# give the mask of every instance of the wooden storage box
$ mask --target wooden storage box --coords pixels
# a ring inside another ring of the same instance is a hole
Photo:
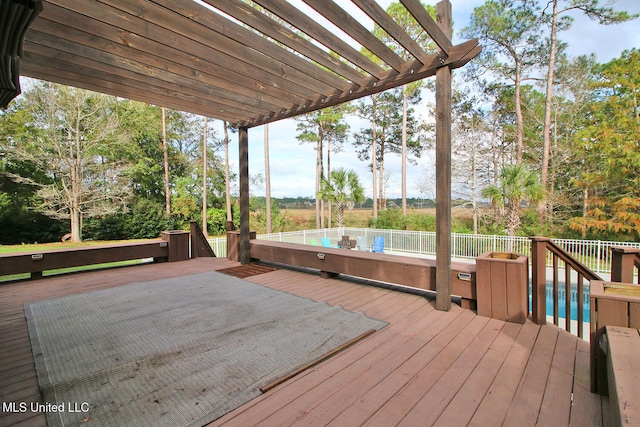
[[[487,252],[476,258],[477,314],[483,316],[518,323],[524,323],[528,317],[528,287],[529,279],[528,256],[502,252]]]

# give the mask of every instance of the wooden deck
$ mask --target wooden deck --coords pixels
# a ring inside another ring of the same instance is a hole
[[[319,275],[287,269],[279,269],[250,277],[246,280],[298,295],[343,306],[350,310],[362,310],[372,317],[389,321],[388,326],[346,350],[271,390],[218,420],[211,425],[249,426],[316,425],[354,426],[362,425],[445,426],[608,426],[608,399],[589,393],[589,347],[587,343],[553,326],[540,327],[528,321],[523,325],[488,319],[454,305],[450,312],[435,311],[435,302],[423,296],[368,285],[365,280],[321,279]],[[3,402],[41,402],[23,307],[24,303],[134,282],[186,275],[214,269],[218,270],[239,265],[225,259],[199,258],[194,260],[123,268],[0,285],[0,392]],[[8,413],[4,410],[0,415],[0,426],[46,426],[45,415],[36,413]]]

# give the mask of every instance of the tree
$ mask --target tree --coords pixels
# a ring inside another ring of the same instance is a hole
[[[297,131],[301,133],[297,134],[297,139],[302,143],[315,143],[316,147],[316,189],[315,194],[321,193],[322,179],[325,177],[324,172],[323,149],[326,143],[330,148],[333,143],[333,150],[340,150],[342,143],[347,139],[349,126],[344,120],[345,106],[335,106],[316,111],[302,116],[298,118]],[[320,199],[316,198],[316,228],[324,227],[323,215],[323,211]]]
[[[562,14],[574,10],[580,10],[593,20],[597,20],[600,24],[607,25],[615,24],[637,18],[640,15],[630,15],[626,12],[618,12],[607,6],[600,6],[599,0],[552,0],[547,4],[552,6],[550,15],[546,15],[547,7],[544,16],[550,27],[549,57],[546,84],[546,97],[543,136],[543,146],[541,172],[541,181],[543,188],[547,188],[551,142],[551,124],[554,79],[556,67],[556,58],[558,51],[557,32],[571,28],[572,19],[566,16],[561,18]],[[544,212],[546,200],[543,200],[540,207],[540,212]],[[560,7],[561,1],[565,7]]]
[[[540,24],[535,0],[488,0],[485,4],[474,9],[469,26],[462,30],[462,38],[479,38],[483,48],[478,60],[473,63],[469,70],[479,75],[484,70],[489,70],[500,78],[513,82],[514,87],[515,113],[517,121],[516,135],[517,147],[516,162],[520,163],[523,157],[524,145],[524,122],[521,101],[521,89],[522,81],[526,78],[528,71],[539,64],[541,43],[544,39],[541,34]]]
[[[61,236],[68,232],[68,225],[61,220],[48,217],[32,208],[42,203],[37,194],[38,186],[28,183],[32,182],[46,184],[53,182],[53,178],[31,161],[16,158],[12,153],[12,146],[36,138],[39,130],[30,125],[31,121],[30,115],[23,107],[22,98],[18,98],[7,110],[0,111],[0,231],[0,244],[17,244],[36,241],[41,242],[59,241]]]
[[[359,115],[372,121],[375,125],[370,128],[366,128],[355,134],[354,144],[359,159],[363,161],[371,161],[371,169],[375,171],[377,164],[378,184],[377,182],[378,195],[374,195],[374,199],[378,196],[381,208],[385,207],[384,181],[385,177],[385,155],[391,153],[402,154],[403,115],[398,111],[402,111],[403,97],[402,87],[379,94],[373,105],[361,100],[358,106]],[[424,148],[424,125],[419,124],[411,107],[407,112],[407,132],[406,147],[413,156],[420,157]],[[420,94],[416,92],[410,98],[416,99]]]
[[[584,215],[573,219],[570,226],[577,231],[586,229],[598,232],[633,235],[634,240],[640,240],[640,67],[640,50],[623,51],[621,57],[601,66],[597,79],[593,83],[593,88],[596,92],[598,102],[593,102],[590,107],[588,125],[576,134],[576,143],[584,152],[584,166],[579,168],[578,176],[581,184],[585,188]]]
[[[167,136],[166,115],[166,111],[165,107],[161,107],[162,115],[162,135],[164,166],[165,204],[166,215],[170,215],[171,211],[170,206],[170,185],[169,168],[168,151]]]
[[[546,193],[546,224],[551,228],[563,224],[563,221],[576,215],[578,211],[584,213],[585,206],[583,202],[589,199],[583,195],[590,190],[580,179],[578,171],[582,173],[592,169],[596,165],[591,161],[585,159],[590,155],[576,138],[576,133],[589,125],[589,108],[595,100],[594,90],[591,86],[598,66],[594,54],[590,56],[583,56],[576,58],[560,58],[555,75],[554,92],[551,119],[551,143],[549,159],[549,175]],[[586,238],[586,228],[581,234]]]
[[[331,181],[324,179],[321,191],[318,196],[326,199],[331,203],[335,203],[337,208],[336,220],[339,228],[344,226],[344,211],[347,206],[357,203],[362,203],[364,200],[364,191],[359,181],[357,174],[352,170],[348,171],[344,168],[340,168],[331,172]]]
[[[537,176],[534,172],[528,170],[524,164],[520,163],[513,165],[508,165],[504,167],[501,173],[499,186],[488,186],[483,189],[482,195],[490,199],[495,206],[506,209],[504,214],[506,228],[508,236],[514,236],[521,223],[520,214],[520,209],[522,201],[529,202],[538,202],[542,197],[543,191]]]
[[[486,141],[492,137],[486,118],[486,114],[478,106],[478,99],[465,91],[454,90],[453,97],[453,155],[456,161],[452,162],[452,170],[459,183],[465,186],[462,198],[468,198],[470,191],[471,197],[473,220],[473,232],[477,234],[479,221],[478,192],[480,185],[480,163],[488,163],[488,159],[480,160],[489,153]]]
[[[268,234],[272,233],[271,203],[271,189],[269,149],[269,128],[267,123],[264,127],[264,146],[265,168],[265,188],[266,206],[265,210],[266,216],[266,233]]]
[[[203,159],[202,164],[202,212],[201,218],[202,222],[202,230],[205,237],[208,237],[207,222],[207,168],[208,170],[207,155],[208,146],[207,139],[208,121],[207,117],[204,117],[203,134],[203,140],[202,155]]]
[[[402,109],[403,113],[402,128],[402,157],[401,164],[402,170],[401,174],[402,188],[402,211],[403,215],[407,216],[407,154],[408,132],[409,101],[416,103],[421,101],[415,96],[421,89],[423,85],[423,81],[418,81],[411,84],[406,84],[402,86]],[[435,44],[429,35],[408,11],[404,6],[397,2],[390,4],[386,11],[403,30],[424,50],[428,53],[435,52]],[[392,37],[389,37],[388,33],[377,25],[375,25],[373,33],[382,41],[406,61],[411,60],[411,54]],[[423,6],[435,20],[436,17],[436,8],[431,5],[423,5]]]
[[[232,214],[231,206],[230,183],[230,173],[229,150],[229,145],[230,141],[229,136],[229,125],[227,121],[223,122],[224,134],[224,141],[225,163],[225,195],[226,215],[226,219],[227,223],[231,223],[233,221]]]
[[[37,186],[42,203],[39,208],[44,213],[52,217],[70,220],[71,241],[81,241],[82,219],[125,209],[128,194],[123,174],[126,165],[116,156],[127,135],[120,129],[116,98],[87,91],[48,83],[40,83],[25,93],[24,104],[29,116],[29,126],[38,129],[33,139],[12,140],[4,149],[10,157],[33,164],[50,178],[49,183],[37,182],[29,177],[21,177],[24,181]]]

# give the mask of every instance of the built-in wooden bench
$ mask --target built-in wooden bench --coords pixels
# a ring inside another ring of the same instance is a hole
[[[179,231],[167,231],[162,233],[162,240],[158,239],[143,241],[65,249],[57,249],[23,253],[0,254],[0,276],[30,273],[32,278],[41,278],[44,271],[83,266],[140,259],[153,258],[155,262],[164,261],[177,261],[189,258],[189,232]]]
[[[638,364],[640,352],[640,336],[638,329],[615,326],[606,326],[607,368],[607,375],[612,426],[640,426],[640,368]]]
[[[388,254],[357,251],[290,243],[251,239],[250,244],[250,258],[320,270],[323,277],[329,277],[340,273],[395,284],[433,291],[436,291],[436,260]],[[476,294],[475,264],[456,262],[452,262],[451,277],[452,294],[462,297],[462,305],[467,308],[475,308]]]

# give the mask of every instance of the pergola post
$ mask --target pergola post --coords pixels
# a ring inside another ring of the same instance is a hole
[[[436,73],[436,309],[447,311],[451,309],[451,70],[449,66],[439,67]],[[452,12],[449,0],[443,0],[437,4],[437,23],[450,40],[452,32]]]
[[[250,264],[250,236],[249,213],[249,174],[248,127],[239,127],[239,159],[240,189],[240,241],[239,256],[241,264]]]

